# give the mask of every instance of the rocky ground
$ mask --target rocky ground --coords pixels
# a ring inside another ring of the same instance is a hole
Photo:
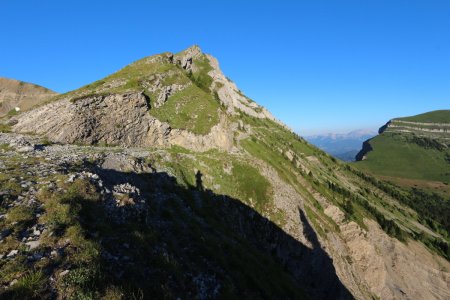
[[[203,299],[226,293],[233,295],[242,293],[250,298],[273,295],[302,298],[302,291],[289,274],[282,270],[268,252],[266,238],[286,239],[291,243],[296,243],[275,226],[235,200],[198,187],[190,190],[177,185],[175,179],[165,172],[158,172],[144,160],[150,153],[144,149],[47,144],[38,137],[12,134],[0,134],[1,189],[0,216],[1,237],[0,242],[0,297],[13,298],[91,298],[120,299],[125,295],[139,298],[143,295],[170,298],[183,295]],[[253,286],[239,276],[247,272],[257,286]],[[267,228],[262,233],[249,233],[262,226]],[[223,219],[217,219],[226,209],[230,215]],[[230,231],[238,218],[241,227]],[[278,279],[267,285],[273,274]],[[266,261],[262,267],[259,260]]]

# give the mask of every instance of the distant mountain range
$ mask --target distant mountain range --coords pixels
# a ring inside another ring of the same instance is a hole
[[[355,130],[348,133],[341,134],[335,133],[330,133],[318,135],[306,136],[305,138],[307,141],[333,156],[345,161],[355,161],[355,157],[361,148],[364,141],[376,135],[378,133],[374,130],[370,129],[363,129],[359,130]]]

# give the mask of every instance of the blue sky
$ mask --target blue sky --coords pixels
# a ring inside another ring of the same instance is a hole
[[[194,44],[217,57],[225,74],[236,82],[244,93],[269,109],[277,117],[301,134],[348,131],[353,129],[378,127],[393,117],[412,115],[436,109],[450,109],[450,1],[421,0],[305,1],[200,1],[3,1],[0,7],[0,25],[2,29],[0,48],[0,76],[36,83],[61,92],[66,92],[101,78],[142,57],[166,51],[177,52]]]

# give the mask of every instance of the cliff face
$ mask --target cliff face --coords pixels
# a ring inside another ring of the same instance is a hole
[[[29,109],[34,106],[39,104],[53,96],[57,95],[57,93],[43,87],[36,85],[15,80],[4,78],[0,78],[0,117],[5,116],[8,112],[13,111],[17,107],[21,110],[25,110]]]
[[[400,120],[398,119],[394,119],[387,123],[384,131],[390,132],[407,133],[412,133],[417,135],[422,136],[439,139],[450,139],[450,123],[417,122]],[[450,119],[450,112],[449,117]]]
[[[88,96],[75,102],[67,101],[60,101],[36,109],[28,113],[23,114],[17,120],[14,129],[20,132],[33,132],[44,135],[54,142],[67,143],[102,144],[135,147],[165,147],[171,145],[177,145],[198,151],[205,151],[212,148],[219,148],[225,150],[231,150],[233,143],[233,137],[230,127],[221,119],[217,125],[212,127],[210,132],[205,135],[197,135],[185,130],[172,129],[167,122],[162,122],[150,115],[149,99],[142,93],[132,93],[92,96]]]
[[[9,216],[1,224],[8,231],[1,231],[8,243],[0,245],[2,264],[1,291],[9,295],[26,292],[19,289],[26,274],[7,267],[14,263],[20,266],[28,256],[33,270],[45,284],[35,289],[40,296],[51,292],[56,297],[90,295],[109,297],[122,294],[175,298],[185,296],[202,299],[218,297],[276,298],[356,299],[407,299],[411,298],[444,299],[450,296],[447,288],[450,265],[436,249],[432,250],[416,240],[418,236],[424,236],[434,243],[445,243],[444,237],[426,224],[417,213],[395,196],[395,188],[340,163],[295,135],[263,108],[243,95],[235,85],[222,74],[215,59],[202,53],[197,46],[176,54],[166,53],[142,59],[103,79],[57,98],[51,103],[11,118],[9,122],[14,133],[0,134],[0,167],[8,173],[7,178],[0,177],[3,211]],[[19,215],[16,207],[25,209]]]
[[[372,146],[370,144],[370,139],[368,140],[363,142],[362,148],[357,154],[355,157],[356,161],[361,161],[366,159],[366,157],[367,153],[373,150]]]

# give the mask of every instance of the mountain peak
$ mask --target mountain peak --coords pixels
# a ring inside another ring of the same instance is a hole
[[[44,106],[16,118],[14,129],[19,132],[34,132],[47,135],[51,140],[59,142],[105,143],[132,146],[148,146],[153,145],[166,146],[176,144],[190,149],[203,150],[214,148],[229,150],[233,147],[233,131],[242,114],[256,119],[268,119],[282,125],[265,109],[243,94],[232,81],[223,74],[216,59],[210,55],[202,53],[200,46],[194,45],[176,54],[168,52],[144,58],[133,63],[107,77],[56,98],[52,106]],[[63,116],[81,116],[67,120]],[[123,127],[130,119],[134,122]],[[42,124],[41,119],[50,120]]]
[[[187,53],[191,54],[195,56],[200,55],[203,53],[201,49],[198,45],[195,44],[191,46],[180,52],[180,54],[183,53]]]

